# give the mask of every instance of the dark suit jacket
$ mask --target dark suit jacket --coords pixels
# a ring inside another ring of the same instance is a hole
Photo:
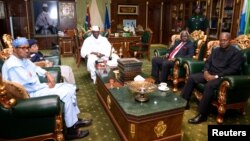
[[[178,57],[187,58],[191,58],[194,54],[195,51],[194,44],[191,40],[188,40],[188,41],[178,52],[175,56],[174,58]],[[181,42],[179,39],[178,41],[176,41],[174,45],[172,45],[174,46],[170,48],[169,53],[170,55],[171,53]]]

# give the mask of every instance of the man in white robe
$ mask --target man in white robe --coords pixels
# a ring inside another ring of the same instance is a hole
[[[2,69],[2,78],[9,81],[16,82],[24,86],[27,91],[31,97],[38,97],[48,95],[58,95],[64,103],[64,118],[66,125],[67,129],[67,133],[66,137],[69,139],[83,138],[89,134],[88,130],[82,131],[84,130],[79,130],[79,127],[90,125],[91,120],[85,120],[79,119],[77,115],[80,113],[79,109],[77,105],[76,92],[75,93],[76,88],[74,85],[66,83],[55,83],[53,76],[48,72],[40,67],[36,65],[28,59],[29,53],[29,44],[26,38],[21,37],[16,39],[12,43],[13,47],[13,53],[4,63]],[[47,77],[48,83],[40,83],[38,75],[42,76]]]
[[[92,26],[92,35],[84,40],[81,50],[81,56],[84,58],[88,57],[87,62],[87,69],[90,73],[91,77],[95,85],[96,80],[96,76],[95,72],[96,70],[95,66],[95,62],[99,59],[107,60],[108,62],[107,63],[108,65],[117,66],[117,59],[119,59],[119,57],[118,55],[113,53],[112,45],[110,43],[107,38],[100,35],[100,31],[98,26]]]

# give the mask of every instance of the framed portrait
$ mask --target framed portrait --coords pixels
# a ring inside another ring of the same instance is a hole
[[[121,15],[138,15],[139,13],[139,6],[137,5],[118,5],[118,14]]]
[[[131,27],[136,27],[136,19],[123,19],[123,25],[124,27],[128,27],[133,26]]]
[[[4,3],[3,1],[0,1],[0,19],[4,19],[5,18],[5,14]]]
[[[33,21],[34,35],[37,36],[53,36],[57,35],[58,31],[58,1],[56,0],[33,0],[32,2],[32,6],[33,12],[32,10],[33,16]]]

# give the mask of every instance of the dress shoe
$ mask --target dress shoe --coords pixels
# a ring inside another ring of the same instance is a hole
[[[188,103],[185,107],[185,110],[189,110],[190,108],[189,104]]]
[[[76,86],[76,92],[80,91],[79,90],[78,86],[77,88]]]
[[[188,123],[193,124],[198,124],[207,120],[207,116],[202,114],[198,114],[197,116],[193,118],[188,120]]]
[[[74,126],[72,127],[77,128],[83,127],[91,125],[92,121],[93,120],[85,120],[78,118],[78,120],[74,125]]]
[[[66,138],[69,140],[83,138],[87,136],[88,136],[89,132],[90,131],[86,130],[82,131],[82,130],[71,127],[72,128],[68,128],[67,131]]]

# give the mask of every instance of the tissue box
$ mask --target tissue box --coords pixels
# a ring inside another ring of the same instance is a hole
[[[139,74],[141,74],[141,72],[142,62],[139,60],[135,58],[121,58],[123,59],[118,59],[118,67],[120,74],[120,79],[123,83],[125,81],[129,81],[133,80],[133,78]]]

